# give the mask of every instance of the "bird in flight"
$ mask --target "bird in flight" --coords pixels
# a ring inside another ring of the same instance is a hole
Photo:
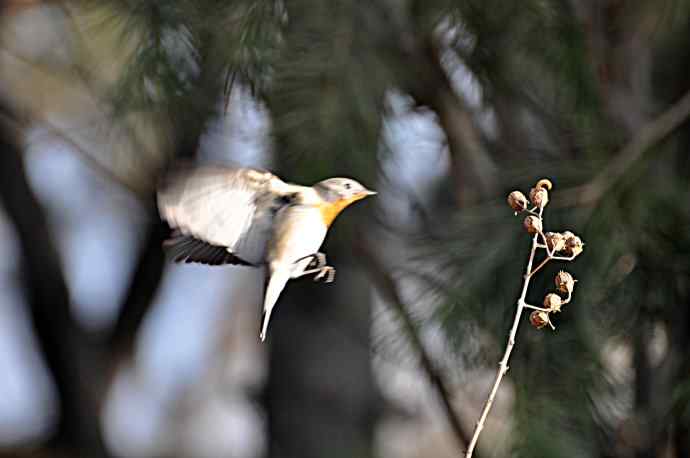
[[[160,214],[173,230],[172,237],[164,242],[164,247],[175,262],[198,263],[213,265],[233,264],[255,267],[266,266],[266,283],[260,339],[265,340],[272,311],[288,280],[306,275],[315,274],[315,280],[333,281],[336,269],[326,264],[326,256],[318,251],[332,222],[341,211],[352,203],[377,193],[348,178],[330,178],[309,186],[286,183],[272,173],[248,168],[234,168],[219,166],[202,166],[191,169],[181,169],[169,174],[158,192],[157,201]]]

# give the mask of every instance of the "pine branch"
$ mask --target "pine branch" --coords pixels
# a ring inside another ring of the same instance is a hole
[[[670,134],[681,126],[690,116],[690,91],[688,91],[673,105],[654,120],[643,127],[613,158],[607,166],[603,168],[599,174],[587,184],[557,193],[558,207],[582,206],[596,203],[634,165],[643,155],[648,150],[663,140]]]

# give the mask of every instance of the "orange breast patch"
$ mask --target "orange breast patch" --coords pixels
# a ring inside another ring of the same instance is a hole
[[[319,209],[321,213],[323,220],[327,227],[329,227],[340,212],[345,208],[355,201],[359,200],[363,197],[357,196],[347,199],[340,199],[334,202],[324,202],[319,205]]]

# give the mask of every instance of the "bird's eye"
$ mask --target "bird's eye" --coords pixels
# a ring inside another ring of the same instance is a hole
[[[345,189],[349,189],[347,190],[351,189],[352,186],[351,183],[345,183],[344,185]]]

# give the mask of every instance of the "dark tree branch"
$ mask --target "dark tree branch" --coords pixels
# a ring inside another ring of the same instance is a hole
[[[160,220],[155,202],[155,195],[151,195],[147,208],[148,222],[136,265],[133,271],[126,295],[114,325],[106,339],[105,345],[111,372],[116,370],[120,362],[127,360],[131,357],[139,330],[151,306],[160,286],[163,276],[166,259],[162,248],[162,244],[169,234],[169,229],[166,223]],[[172,158],[187,159],[194,157],[201,133],[201,127],[192,140],[180,139],[181,147],[174,152]],[[154,183],[158,178],[153,178]],[[160,173],[164,173],[164,167]]]
[[[109,359],[112,371],[116,368],[121,361],[131,356],[138,331],[151,305],[160,285],[163,275],[165,258],[162,249],[162,244],[168,234],[167,225],[158,219],[155,208],[149,212],[151,220],[148,224],[136,267],[133,271],[130,284],[120,312],[114,326],[107,339],[106,346],[110,355]]]
[[[690,115],[690,90],[673,105],[655,119],[640,129],[633,137],[593,179],[588,183],[579,187],[558,192],[558,197],[553,200],[559,202],[558,206],[581,206],[594,204],[623,177],[626,172],[641,159],[645,152],[652,148],[685,123]]]
[[[374,253],[364,236],[359,240],[366,240],[356,245],[356,249],[363,260],[363,265],[367,267],[375,283],[378,290],[384,298],[386,303],[390,305],[402,323],[403,330],[413,348],[418,352],[422,368],[439,395],[446,417],[460,448],[464,451],[471,440],[464,430],[459,416],[452,405],[452,393],[442,374],[427,351],[420,337],[420,332],[418,326],[413,320],[398,291],[396,283]]]
[[[62,271],[58,252],[52,239],[44,213],[27,180],[21,151],[16,133],[9,121],[14,119],[9,109],[0,106],[0,200],[16,230],[20,244],[22,277],[26,299],[35,333],[48,369],[54,381],[60,404],[60,413],[56,430],[50,442],[57,448],[69,450],[78,455],[99,456],[108,456],[100,432],[98,396],[92,380],[98,376],[92,369],[97,366],[88,351],[91,346],[86,344],[86,337],[72,316],[68,289]]]
[[[141,325],[150,308],[163,276],[165,261],[162,244],[169,234],[169,230],[166,224],[160,220],[155,203],[155,184],[148,208],[149,221],[144,239],[125,299],[112,331],[106,340],[111,370],[115,369],[119,362],[130,357]],[[196,97],[189,96],[187,101],[191,106],[181,109],[181,113],[170,113],[170,117],[175,120],[174,143],[175,147],[171,154],[165,155],[168,159],[158,170],[156,176],[152,177],[152,183],[157,183],[160,174],[164,174],[169,164],[177,160],[190,160],[196,156],[201,137],[205,129],[207,120],[212,116],[213,112],[209,107],[213,107],[219,99],[222,90],[219,77],[220,71],[207,55],[212,44],[209,37],[205,37],[200,65],[201,70],[193,91]]]
[[[407,62],[408,68],[415,69],[410,76],[405,88],[418,104],[427,106],[437,114],[439,124],[446,135],[450,157],[453,177],[457,182],[457,201],[461,203],[470,203],[477,200],[483,195],[494,195],[497,186],[496,177],[497,167],[490,153],[484,145],[482,133],[463,97],[456,92],[448,75],[441,62],[440,45],[433,36],[433,32],[410,26],[411,30],[404,34],[412,40],[398,40],[402,43],[409,42],[409,48],[402,53]]]

